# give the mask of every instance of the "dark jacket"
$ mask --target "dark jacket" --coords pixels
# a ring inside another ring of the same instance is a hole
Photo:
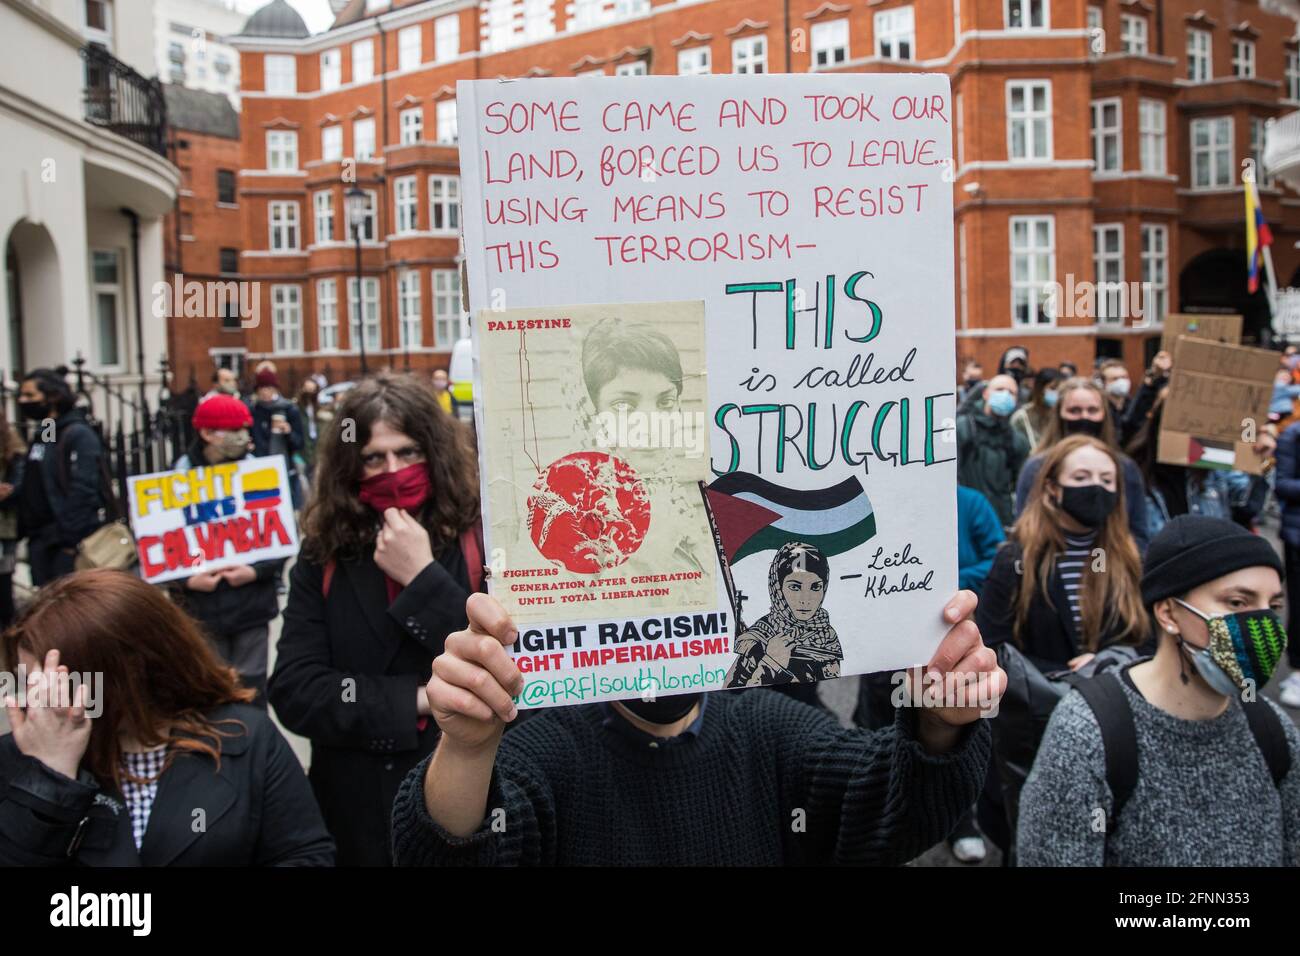
[[[216,708],[209,715],[211,720],[236,719],[245,727],[227,724],[220,729],[236,735],[222,738],[219,768],[204,754],[180,754],[162,775],[140,850],[135,846],[130,815],[121,794],[101,786],[84,770],[75,782],[20,751],[10,733],[0,741],[0,866],[164,866],[333,865],[335,852],[301,768],[289,745],[262,709],[237,703]],[[204,827],[195,826],[201,808]]]
[[[1149,524],[1147,497],[1141,471],[1135,462],[1126,456],[1120,455],[1123,475],[1125,503],[1129,529],[1141,556],[1145,554],[1151,535]],[[1046,456],[1040,454],[1029,459],[1020,474],[1016,487],[1015,516],[1019,517],[1025,506],[1030,491]]]
[[[1069,660],[1086,652],[1075,639],[1069,601],[1061,578],[1054,568],[1048,583],[1049,604],[1040,591],[1032,598],[1020,649],[1044,673],[1066,669]],[[1022,546],[1013,539],[1007,541],[998,552],[980,595],[975,618],[985,645],[992,648],[1004,642],[1014,643],[1015,608],[1022,579]],[[1119,634],[1102,634],[1099,649],[1115,642]]]
[[[276,589],[285,563],[284,558],[251,564],[258,576],[255,581],[237,588],[222,579],[212,593],[187,589],[183,580],[175,583],[170,589],[173,598],[213,636],[229,636],[244,630],[268,623],[279,615],[279,606]],[[202,440],[197,438],[186,454],[177,459],[173,467],[179,469],[204,465]]]
[[[1281,505],[1282,518],[1281,527],[1281,537],[1286,544],[1293,547],[1300,547],[1300,421],[1284,429],[1277,442],[1274,491]]]
[[[23,485],[26,469],[26,454],[16,452],[5,465],[0,481],[11,485],[13,489],[9,497],[0,503],[0,540],[12,541],[16,539],[20,511],[19,505],[23,494]]]
[[[416,692],[430,679],[432,660],[443,652],[446,636],[465,627],[469,581],[460,547],[453,547],[424,570],[389,604],[384,576],[368,552],[359,560],[335,563],[328,594],[324,593],[324,566],[300,557],[290,575],[290,591],[267,697],[284,727],[311,740],[310,778],[329,829],[338,843],[341,865],[388,865],[391,861],[389,825],[394,798],[405,774],[433,750],[438,735],[434,720],[418,716]]]
[[[98,435],[88,423],[82,409],[75,408],[56,418],[52,441],[43,441],[43,428],[38,425],[28,455],[28,479],[40,482],[51,516],[50,520],[33,527],[29,521],[22,521],[21,529],[24,537],[48,539],[52,537],[63,547],[72,548],[108,521],[105,511],[108,505],[101,467],[104,447]]]
[[[1010,426],[1008,419],[995,417],[980,411],[966,415],[959,415],[957,419],[958,483],[982,493],[990,502],[1003,525],[1009,525],[1014,521],[1013,498],[1017,478],[1029,454],[1030,449],[1024,435]]]

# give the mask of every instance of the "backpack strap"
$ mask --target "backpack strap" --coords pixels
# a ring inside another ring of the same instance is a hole
[[[1251,701],[1242,701],[1242,706],[1255,741],[1267,764],[1275,786],[1279,788],[1291,769],[1291,755],[1284,729],[1276,712],[1265,700],[1257,698]]]
[[[1136,729],[1132,712],[1118,676],[1113,670],[1090,678],[1081,679],[1072,684],[1091,709],[1100,729],[1105,755],[1106,779],[1112,795],[1112,810],[1107,823],[1107,833],[1113,832],[1122,810],[1136,786],[1138,771]]]
[[[322,593],[323,597],[328,598],[336,568],[336,560],[330,559],[325,565],[323,569],[322,588]]]
[[[471,594],[482,590],[485,574],[485,570],[483,558],[484,552],[483,532],[481,521],[476,521],[471,527],[464,530],[460,536],[460,545],[466,562]]]

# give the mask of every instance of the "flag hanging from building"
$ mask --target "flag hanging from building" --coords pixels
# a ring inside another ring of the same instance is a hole
[[[1271,231],[1264,217],[1255,183],[1249,180],[1245,185],[1247,256],[1248,260],[1248,293],[1254,293],[1259,289],[1263,263],[1263,249],[1273,243]]]

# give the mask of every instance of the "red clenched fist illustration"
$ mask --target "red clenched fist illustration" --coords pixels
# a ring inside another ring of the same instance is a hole
[[[579,573],[596,573],[622,564],[641,546],[650,521],[650,501],[645,487],[630,464],[603,452],[577,452],[556,460],[537,478],[528,502],[528,522],[531,539],[545,558],[562,563],[567,570]]]

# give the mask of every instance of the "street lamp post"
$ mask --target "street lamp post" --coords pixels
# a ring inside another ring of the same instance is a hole
[[[353,234],[355,245],[356,311],[355,317],[360,361],[360,373],[362,377],[367,375],[367,364],[365,348],[365,332],[363,316],[363,300],[361,258],[361,228],[368,209],[368,195],[355,185],[346,192],[346,205],[349,224]]]

